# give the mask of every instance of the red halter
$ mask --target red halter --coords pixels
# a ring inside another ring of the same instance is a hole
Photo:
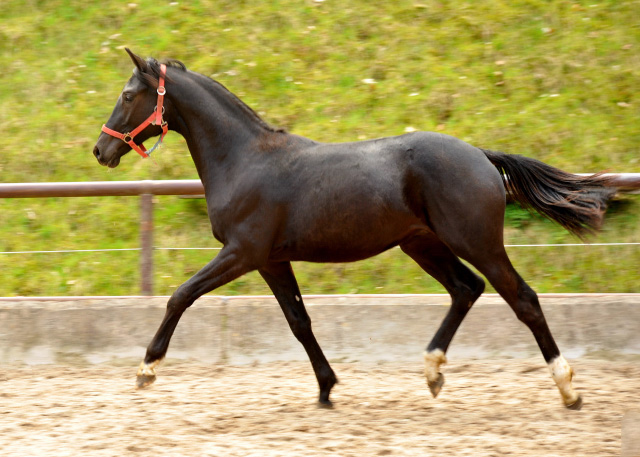
[[[163,118],[164,111],[163,102],[166,91],[165,85],[166,65],[161,64],[161,69],[159,81],[157,104],[152,114],[136,128],[132,131],[124,134],[108,128],[105,123],[102,127],[102,131],[107,134],[122,140],[140,155],[144,158],[148,157],[159,145],[168,131],[168,124]],[[159,140],[156,143],[148,152],[143,144],[138,145],[134,142],[134,138],[149,125],[158,125],[162,127],[162,133]]]

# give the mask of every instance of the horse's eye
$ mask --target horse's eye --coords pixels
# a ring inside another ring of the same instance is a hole
[[[133,100],[133,96],[131,94],[125,93],[127,94],[123,94],[123,100],[128,103],[132,102]]]

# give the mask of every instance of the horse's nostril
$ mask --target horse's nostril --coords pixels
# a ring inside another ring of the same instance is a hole
[[[96,146],[94,146],[93,152],[94,156],[98,159],[100,159],[100,152],[98,147]]]

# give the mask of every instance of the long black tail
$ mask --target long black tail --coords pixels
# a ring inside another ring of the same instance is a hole
[[[601,174],[586,176],[580,176],[565,172],[537,160],[522,156],[481,149],[500,172],[506,189],[510,192],[513,199],[529,210],[534,210],[559,224],[582,239],[600,228],[608,202],[616,192],[615,187],[609,187],[611,179]]]

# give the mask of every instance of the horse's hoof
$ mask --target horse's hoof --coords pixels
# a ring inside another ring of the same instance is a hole
[[[565,405],[567,409],[573,410],[577,410],[575,411],[581,410],[583,403],[582,397],[580,394],[577,399],[574,403],[567,405]]]
[[[136,384],[138,389],[141,389],[146,387],[154,383],[156,379],[156,375],[148,375],[142,374],[144,375],[137,375]]]
[[[332,389],[334,385],[338,383],[338,379],[332,371],[331,374],[326,381],[320,382],[320,391],[318,399],[318,406],[321,408],[329,409],[333,408],[333,404],[329,398]]]
[[[318,399],[318,405],[320,408],[329,409],[333,408],[333,404],[331,400],[329,398],[330,394],[330,390],[325,390],[327,391],[321,391],[319,396]]]
[[[137,380],[136,384],[138,389],[144,388],[152,384],[156,379],[156,374],[155,369],[161,361],[157,360],[149,364],[142,361],[137,372]]]
[[[331,400],[327,399],[320,399],[318,402],[318,407],[324,409],[333,409],[333,404]]]
[[[440,391],[444,383],[444,377],[442,373],[438,373],[438,378],[434,381],[429,381],[428,379],[428,386],[431,392],[433,397],[436,398]]]

